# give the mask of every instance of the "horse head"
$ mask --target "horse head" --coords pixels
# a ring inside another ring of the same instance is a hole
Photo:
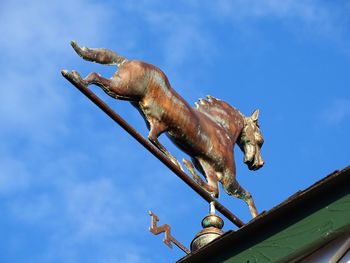
[[[244,153],[244,161],[247,165],[250,170],[256,170],[260,168],[264,165],[264,162],[261,155],[260,150],[264,142],[263,136],[262,135],[258,123],[258,119],[259,111],[257,108],[252,115],[248,117],[244,117],[244,125],[240,135],[237,142],[240,148]]]

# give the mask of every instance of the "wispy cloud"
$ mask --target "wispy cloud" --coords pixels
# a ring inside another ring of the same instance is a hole
[[[225,0],[219,0],[214,11],[218,15],[218,19],[224,19],[230,22],[242,32],[253,30],[255,22],[268,21],[277,21],[289,31],[295,33],[299,38],[308,40],[320,37],[327,39],[330,43],[338,45],[346,52],[349,50],[349,26],[350,22],[348,14],[350,9],[349,5],[345,3],[335,5],[331,2],[315,0],[300,1],[292,0],[281,1],[275,0],[266,0],[262,1],[256,0],[250,0],[246,1],[238,0],[233,1]]]
[[[2,53],[1,67],[0,106],[0,195],[5,200],[2,205],[11,221],[39,231],[46,231],[47,246],[42,248],[42,262],[78,262],[87,254],[97,257],[95,262],[145,262],[146,256],[153,258],[149,251],[145,251],[143,241],[136,241],[146,236],[149,218],[146,211],[154,206],[160,216],[171,216],[176,219],[180,217],[181,209],[190,210],[190,200],[183,200],[183,196],[175,197],[173,175],[168,175],[166,169],[155,169],[155,163],[138,153],[141,149],[129,149],[131,142],[117,135],[118,131],[104,126],[101,115],[95,116],[96,111],[86,112],[80,110],[78,96],[65,87],[69,84],[59,75],[59,70],[64,67],[88,71],[97,65],[87,63],[74,54],[69,45],[70,39],[75,39],[84,45],[114,48],[118,46],[125,51],[133,48],[132,56],[137,57],[138,52],[151,53],[152,58],[158,59],[169,68],[177,69],[190,61],[194,65],[210,60],[217,50],[216,44],[223,39],[212,38],[212,28],[205,23],[218,23],[231,24],[245,28],[245,21],[274,18],[285,21],[290,20],[289,27],[296,21],[325,32],[331,31],[338,26],[338,15],[315,1],[226,1],[222,0],[215,3],[207,1],[181,1],[180,5],[162,1],[127,1],[116,4],[110,2],[76,1],[55,1],[48,3],[42,0],[34,0],[21,5],[14,1],[6,1],[0,4],[0,28],[2,35],[0,46]],[[350,117],[349,100],[344,99],[335,102],[325,113],[325,118],[332,123],[342,123]],[[176,212],[169,204],[164,205],[165,196],[179,203]],[[95,254],[85,251],[92,247],[97,250]],[[136,46],[147,46],[143,49]]]
[[[4,157],[0,159],[0,170],[1,168],[0,177],[0,195],[8,195],[13,193],[19,191],[26,189],[29,185],[30,176],[26,167],[25,164],[15,159],[7,157],[8,158]]]
[[[25,197],[18,195],[18,190],[17,195],[13,200],[7,204],[10,213],[16,222],[23,223],[30,225],[36,225],[40,222],[45,222],[47,219],[48,221],[47,225],[51,225],[57,223],[52,220],[56,217],[52,214],[55,210],[55,205],[53,201],[51,196],[47,194],[39,194],[31,196],[27,195]]]
[[[29,226],[40,231],[49,231],[46,237],[47,245],[43,246],[40,257],[33,252],[31,260],[38,259],[38,262],[76,262],[85,257],[80,248],[96,240],[97,246],[108,242],[110,245],[100,249],[95,256],[107,253],[109,248],[121,243],[120,238],[126,235],[121,226],[129,223],[137,227],[137,223],[128,210],[120,214],[125,205],[126,192],[112,181],[101,175],[109,172],[99,168],[101,174],[99,179],[89,167],[89,163],[106,161],[113,157],[118,158],[118,149],[111,149],[107,140],[95,152],[94,160],[84,153],[84,149],[75,150],[66,146],[75,143],[68,137],[80,129],[86,129],[86,141],[90,135],[95,141],[109,133],[90,121],[84,122],[87,113],[76,113],[80,118],[72,125],[71,115],[77,104],[64,86],[68,85],[60,75],[59,71],[63,66],[68,67],[75,58],[68,42],[73,39],[95,46],[100,46],[108,36],[107,32],[102,30],[108,22],[112,21],[110,10],[106,5],[83,0],[79,1],[55,1],[49,4],[44,1],[32,1],[22,5],[14,1],[1,2],[0,29],[3,35],[0,45],[4,59],[0,63],[2,84],[0,88],[1,103],[0,108],[0,158],[0,195],[3,201],[2,205],[12,222],[16,222],[25,228]],[[129,261],[139,262],[142,257],[136,255]],[[107,256],[96,261],[107,262]],[[133,242],[125,241],[131,248]],[[20,242],[30,242],[29,238]],[[113,257],[117,256],[115,251]]]
[[[0,108],[0,121],[2,129],[0,133],[6,132],[10,133],[14,131],[34,137],[39,140],[43,139],[54,130],[58,131],[64,129],[63,119],[66,115],[69,107],[67,92],[60,85],[57,79],[60,79],[59,70],[64,62],[68,62],[69,40],[76,38],[91,42],[97,42],[105,36],[98,33],[108,17],[108,10],[101,5],[89,3],[85,1],[65,2],[52,2],[49,6],[43,1],[33,1],[22,6],[15,1],[7,1],[1,6],[0,27],[3,36],[0,45],[4,59],[0,64],[2,71],[2,84],[0,91],[2,102]]]
[[[20,5],[13,1],[7,1],[2,4],[1,27],[3,33],[6,37],[1,41],[1,46],[6,48],[13,54],[15,53],[17,59],[25,58],[29,55],[38,55],[37,59],[42,59],[47,60],[51,57],[43,57],[42,55],[52,55],[55,59],[59,58],[60,52],[66,48],[62,44],[69,40],[74,36],[82,40],[94,42],[98,42],[103,36],[98,33],[101,27],[109,18],[110,12],[106,6],[100,4],[82,0],[71,2],[67,1],[59,2],[54,1],[49,5],[45,5],[45,1],[40,0],[36,0],[24,5]],[[47,54],[48,50],[53,53]],[[16,53],[16,52],[20,51],[24,53]],[[35,59],[32,63],[36,63]]]
[[[218,10],[222,13],[220,14],[228,15],[233,18],[247,18],[252,17],[260,18],[272,16],[279,17],[279,18],[296,17],[302,18],[304,20],[315,20],[318,14],[322,16],[324,15],[325,11],[322,5],[316,3],[316,1],[303,1],[303,2],[292,0],[281,1],[275,0],[267,0],[263,1],[253,0],[244,1],[240,0],[233,1],[223,0],[218,0]]]
[[[77,237],[81,239],[103,236],[107,236],[113,233],[121,233],[121,231],[128,231],[127,227],[120,229],[120,225],[127,225],[129,224],[135,227],[138,221],[131,214],[123,212],[127,210],[126,196],[126,192],[117,187],[110,179],[104,178],[99,178],[98,180],[76,183],[73,184],[69,187],[65,187],[64,189],[67,216],[74,225],[74,229],[76,229]]]
[[[344,98],[338,98],[340,99],[333,100],[333,101],[327,109],[323,112],[322,116],[325,121],[329,124],[334,125],[339,125],[349,120],[350,118],[350,99]]]
[[[199,5],[194,1],[181,1],[180,5],[174,5],[174,9],[169,8],[169,4],[162,1],[155,0],[151,1],[127,1],[126,7],[130,13],[134,13],[140,17],[140,21],[143,21],[148,24],[149,33],[155,41],[152,44],[156,46],[164,59],[167,66],[172,67],[178,67],[189,61],[193,57],[201,59],[202,63],[210,60],[210,56],[214,54],[216,50],[211,40],[209,33],[199,15],[195,12],[189,12],[188,10],[194,11],[194,8]]]
[[[151,206],[161,202],[162,189],[169,189],[170,180],[165,184],[160,179],[164,174],[154,175],[151,181],[157,181],[157,186],[144,182],[145,178],[139,178],[138,183],[144,185],[144,192],[140,193],[139,189],[125,188],[125,182],[119,184],[109,176],[90,179],[72,178],[68,175],[63,174],[58,183],[53,180],[57,175],[52,175],[45,180],[45,176],[39,175],[42,181],[30,184],[33,189],[41,189],[35,193],[27,190],[17,191],[17,197],[7,200],[7,212],[18,225],[25,226],[30,226],[41,231],[49,230],[49,237],[40,256],[33,255],[32,259],[36,258],[38,262],[76,262],[88,257],[91,262],[95,260],[102,262],[112,262],[117,259],[126,262],[152,262],[152,251],[145,251],[142,238],[152,238],[151,234],[146,231],[150,220],[146,212]],[[94,251],[87,256],[85,248],[94,245]],[[172,207],[156,209],[163,212],[172,210]],[[155,186],[157,191],[152,195]],[[53,181],[51,186],[48,181]],[[52,169],[50,173],[56,173]]]

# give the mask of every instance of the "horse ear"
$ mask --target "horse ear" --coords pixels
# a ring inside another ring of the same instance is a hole
[[[256,122],[258,120],[259,114],[259,109],[257,109],[252,113],[251,117],[254,122]]]

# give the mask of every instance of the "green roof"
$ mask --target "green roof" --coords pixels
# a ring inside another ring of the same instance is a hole
[[[350,166],[340,171],[336,171],[305,190],[298,192],[279,205],[267,212],[263,213],[253,220],[236,231],[228,231],[222,236],[196,252],[188,255],[178,261],[179,263],[202,262],[226,262],[253,263],[257,262],[261,263],[266,262],[293,262],[305,256],[338,236],[350,231]]]

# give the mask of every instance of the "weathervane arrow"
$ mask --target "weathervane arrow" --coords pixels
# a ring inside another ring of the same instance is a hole
[[[158,216],[156,215],[151,211],[149,211],[149,215],[151,216],[151,226],[149,227],[149,231],[155,235],[157,235],[164,232],[165,233],[163,241],[168,247],[172,248],[172,243],[173,243],[179,248],[187,254],[191,253],[190,252],[190,250],[188,249],[171,235],[171,228],[168,224],[164,224],[160,226],[157,226],[157,223],[159,220]]]

